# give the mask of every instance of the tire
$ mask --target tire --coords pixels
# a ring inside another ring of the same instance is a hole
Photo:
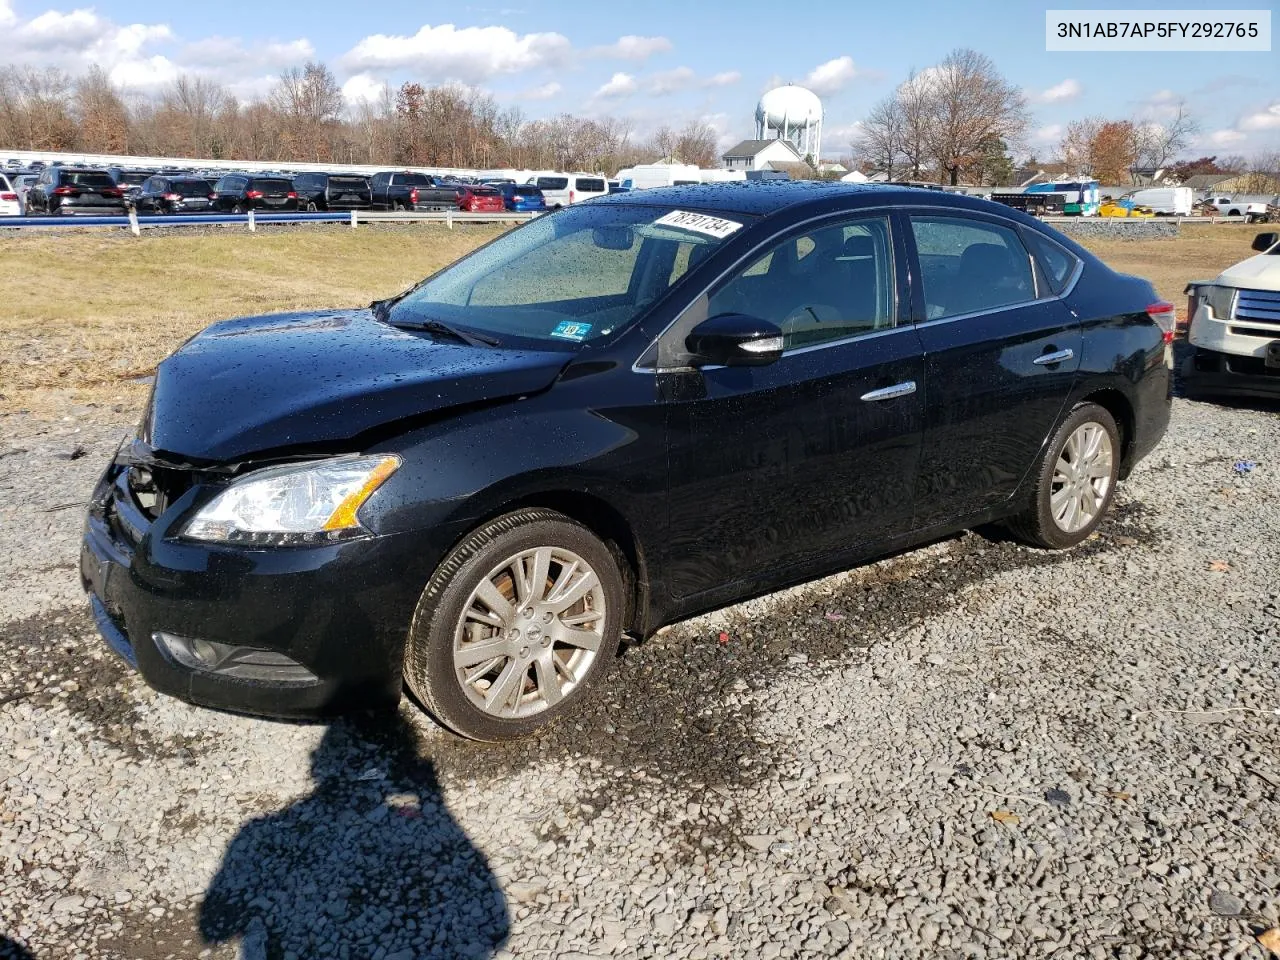
[[[1231,209],[1228,214],[1228,216],[1239,216],[1241,212],[1237,209]]]
[[[313,202],[308,202],[306,205],[306,212],[313,213],[318,211],[317,205]]]
[[[403,670],[406,683],[423,707],[445,726],[467,739],[495,742],[526,736],[576,709],[603,674],[616,653],[622,627],[625,594],[623,577],[612,551],[587,528],[561,514],[545,509],[524,509],[497,518],[470,534],[438,567],[420,597],[408,633]],[[535,593],[523,579],[517,587],[515,567],[544,585]],[[467,656],[494,653],[493,657],[455,666],[455,655]],[[492,607],[477,594],[482,590],[499,602],[512,597],[517,603]],[[562,610],[552,609],[566,593],[585,592]],[[535,565],[545,550],[546,571],[539,579]],[[578,624],[561,623],[560,617],[578,620]],[[577,643],[563,642],[571,631]]]
[[[240,203],[235,203],[232,208],[230,213],[238,215],[242,215],[246,212],[243,207]]]
[[[1006,522],[1008,529],[1017,537],[1033,545],[1050,549],[1066,549],[1081,543],[1091,535],[1107,512],[1113,500],[1119,471],[1121,451],[1119,431],[1112,415],[1097,403],[1085,402],[1076,405],[1054,433],[1036,470],[1030,502],[1025,512]],[[1067,449],[1074,436],[1086,441],[1084,449],[1088,449],[1087,439],[1095,435],[1088,427],[1100,430],[1105,443],[1099,439],[1096,458],[1091,461],[1096,467],[1082,479],[1092,492],[1092,516],[1089,515],[1089,497],[1068,495],[1062,500],[1063,481],[1070,473],[1074,456]],[[1057,514],[1066,504],[1067,516],[1060,521]],[[1098,485],[1103,479],[1106,483],[1100,497]],[[1071,514],[1072,500],[1078,513]],[[1059,494],[1059,504],[1054,503],[1055,494]],[[1109,465],[1102,461],[1104,454],[1109,460]],[[1060,458],[1064,458],[1063,468],[1059,466]]]

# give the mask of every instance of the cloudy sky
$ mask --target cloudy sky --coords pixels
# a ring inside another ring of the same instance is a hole
[[[678,126],[696,116],[712,123],[725,145],[752,134],[754,106],[761,92],[779,81],[806,84],[823,98],[827,113],[824,154],[840,155],[867,109],[912,71],[927,67],[960,45],[990,54],[1009,80],[1025,89],[1035,120],[1026,147],[1043,158],[1051,154],[1067,121],[1090,114],[1160,120],[1183,98],[1203,126],[1195,150],[1221,154],[1280,148],[1280,54],[1271,53],[1045,53],[1043,7],[1017,2],[917,2],[907,9],[893,4],[808,6],[791,19],[775,1],[743,0],[731,5],[653,0],[641,5],[507,0],[512,7],[385,0],[372,6],[325,0],[279,12],[246,0],[225,0],[215,5],[144,5],[132,0],[103,0],[91,6],[47,6],[48,0],[0,0],[0,63],[55,65],[77,73],[97,62],[123,87],[141,96],[153,94],[182,72],[209,75],[246,99],[262,94],[281,69],[319,58],[335,71],[349,99],[374,96],[385,85],[411,78],[427,83],[455,81],[489,90],[505,105],[516,104],[531,118],[562,112],[628,117],[641,137],[663,123]]]

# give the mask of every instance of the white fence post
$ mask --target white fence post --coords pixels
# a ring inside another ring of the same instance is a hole
[[[130,205],[128,209],[128,215],[131,232],[136,236],[140,236],[140,230],[135,206]]]
[[[254,209],[250,207],[247,218],[248,230],[251,232],[256,232],[255,216]]]
[[[453,212],[451,208],[446,211],[446,222],[448,229],[453,230]]]
[[[350,225],[352,229],[357,229],[357,211],[353,209],[350,214]]]

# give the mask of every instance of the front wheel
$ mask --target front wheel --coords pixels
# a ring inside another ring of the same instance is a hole
[[[503,741],[527,735],[576,708],[607,668],[617,649],[622,626],[625,591],[622,573],[611,549],[582,525],[561,514],[542,509],[526,509],[497,518],[471,534],[437,569],[418,601],[407,641],[404,668],[406,684],[426,709],[443,724],[462,736],[485,741]]]
[[[1118,477],[1121,447],[1117,425],[1109,411],[1097,404],[1086,402],[1075,407],[1048,443],[1036,474],[1031,503],[1026,511],[1007,523],[1015,535],[1035,545],[1053,549],[1062,549],[1074,546],[1085,540],[1096,528],[1112,502]]]

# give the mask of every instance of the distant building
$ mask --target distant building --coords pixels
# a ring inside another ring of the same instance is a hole
[[[751,170],[776,169],[772,164],[779,163],[795,163],[804,161],[790,140],[780,139],[744,140],[724,153],[722,159],[725,169],[747,171]]]

